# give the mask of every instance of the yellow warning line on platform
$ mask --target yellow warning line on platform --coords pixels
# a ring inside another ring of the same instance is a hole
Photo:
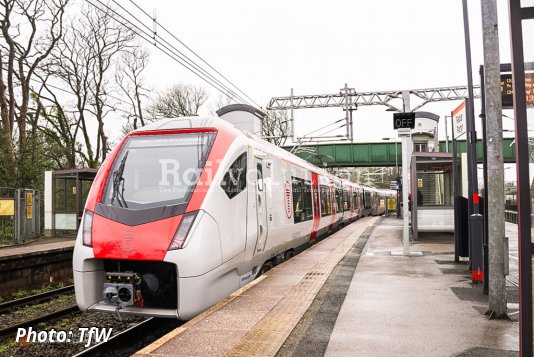
[[[200,322],[213,313],[217,311],[245,292],[259,283],[267,277],[263,275],[234,292],[220,302],[184,324],[176,329],[170,332],[156,341],[134,354],[134,356],[148,355],[166,343]]]

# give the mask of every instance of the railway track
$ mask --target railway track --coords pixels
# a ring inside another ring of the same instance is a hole
[[[0,304],[0,314],[4,314],[9,313],[17,309],[32,305],[36,305],[53,299],[58,296],[68,294],[74,292],[74,288],[73,284],[68,286],[52,290],[47,292],[36,294],[22,298],[9,301]],[[77,305],[73,304],[62,309],[40,316],[4,327],[0,328],[0,336],[8,336],[14,334],[18,328],[23,328],[32,327],[44,322],[56,319],[74,312],[79,311]]]
[[[68,286],[56,289],[46,292],[25,297],[24,298],[16,299],[2,303],[0,303],[0,314],[8,312],[16,308],[29,305],[33,305],[44,302],[50,300],[58,295],[74,292],[74,285],[70,285]]]
[[[142,348],[158,339],[172,330],[180,326],[183,322],[178,320],[157,318],[151,317],[129,328],[114,335],[108,340],[94,345],[74,355],[73,357],[100,356],[129,356]]]
[[[16,332],[18,328],[23,328],[32,327],[40,323],[45,322],[59,318],[75,312],[79,310],[77,305],[73,305],[68,307],[36,318],[19,323],[6,327],[0,329],[0,336],[7,336],[11,335]]]

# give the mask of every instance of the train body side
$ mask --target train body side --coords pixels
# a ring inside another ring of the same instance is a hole
[[[334,229],[341,223],[343,213],[332,202],[329,215],[322,215],[319,206],[319,182],[327,181],[332,192],[341,187],[341,181],[322,171],[315,171],[309,164],[295,160],[292,155],[273,148],[224,124],[219,124],[213,150],[218,149],[223,154],[210,158],[212,180],[200,183],[208,168],[207,164],[185,211],[160,219],[156,218],[140,224],[127,219],[138,214],[122,207],[105,216],[108,208],[100,202],[103,192],[110,183],[108,176],[113,175],[114,159],[120,152],[121,146],[116,149],[100,170],[88,200],[82,226],[91,220],[89,229],[92,239],[92,246],[84,245],[84,232],[82,228],[78,234],[73,261],[77,303],[82,310],[113,311],[118,307],[102,302],[105,295],[102,288],[111,274],[124,273],[125,269],[141,275],[156,277],[154,284],[166,288],[158,298],[144,299],[145,305],[120,307],[121,313],[141,314],[189,319],[222,299],[230,293],[254,279],[265,262],[289,252]],[[241,155],[245,155],[247,169],[246,188],[231,198],[221,187],[221,180]],[[180,249],[167,250],[188,215],[195,213],[195,218],[188,231],[184,246]],[[312,198],[305,203],[306,207],[294,207],[300,203],[293,198],[294,186],[299,183],[307,190],[311,190]],[[224,131],[231,138],[226,146],[219,145]],[[261,164],[262,178],[249,172],[255,172]],[[126,222],[117,222],[116,215],[124,218]],[[163,132],[156,135],[167,135]]]

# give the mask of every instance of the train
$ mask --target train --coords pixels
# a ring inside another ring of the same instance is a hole
[[[76,300],[80,310],[163,317],[189,320],[268,270],[341,227],[361,217],[385,214],[386,201],[394,192],[361,185],[340,178],[218,117],[185,117],[166,119],[153,123],[129,133],[110,154],[100,167],[88,195],[73,253],[73,270]]]

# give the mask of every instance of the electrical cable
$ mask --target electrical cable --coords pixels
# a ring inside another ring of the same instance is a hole
[[[323,130],[329,127],[330,126],[335,125],[335,124],[345,120],[345,117],[334,122],[328,124],[315,130],[314,130],[303,135],[302,137],[305,137],[309,135],[318,131]]]
[[[162,46],[157,46],[157,39],[155,46],[162,52],[180,64],[198,77],[205,81],[209,85],[213,87],[224,95],[232,100],[237,101],[231,94],[225,92],[224,89],[219,87],[194,69],[190,67],[175,57],[176,55],[167,46],[160,44]],[[96,0],[110,11],[114,13],[118,16],[122,18],[133,27],[139,31],[135,30],[123,22],[108,14],[112,18],[120,24],[134,33],[142,39],[150,43],[151,43],[152,39],[148,39],[144,36],[150,38],[150,34],[146,33],[144,30],[140,29],[137,25],[133,24],[108,6],[104,4],[99,0]],[[87,4],[88,3],[103,13],[108,13],[101,8],[90,1],[86,0]]]
[[[231,81],[223,75],[217,70],[207,62],[199,55],[188,46],[154,18],[152,17],[144,10],[132,0],[129,1],[135,6],[155,23],[158,25],[166,32],[183,46],[192,53],[216,73],[219,75],[247,98],[259,108],[262,107],[257,103],[238,87]]]
[[[339,126],[325,132],[320,134],[322,136],[323,136],[331,132],[344,127],[348,125],[347,124],[343,124]],[[317,136],[315,137],[308,137],[311,138],[317,138]]]
[[[243,98],[223,83],[210,73],[203,68],[181,51],[169,42],[152,30],[149,26],[145,24],[119,3],[115,0],[111,0],[131,17],[141,24],[141,25],[149,30],[153,35],[153,40],[157,42],[156,36],[162,41],[173,49],[175,54],[189,65],[195,67],[195,69],[201,72],[212,80],[218,84],[223,88],[241,101],[246,102]],[[130,21],[123,16],[118,14],[123,19],[139,29],[139,28]],[[108,9],[112,10],[109,6],[105,5]],[[102,4],[102,2],[98,0],[97,1]]]

